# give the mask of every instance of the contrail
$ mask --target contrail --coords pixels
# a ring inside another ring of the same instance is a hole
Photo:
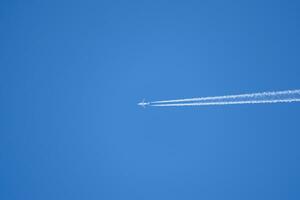
[[[297,90],[291,90],[266,92],[254,93],[242,94],[236,95],[216,96],[210,97],[190,98],[180,99],[170,100],[154,101],[149,103],[154,104],[168,103],[187,102],[195,102],[202,101],[221,100],[226,100],[230,99],[234,100],[248,98],[256,99],[257,98],[261,99],[266,98],[276,98],[276,99],[287,96],[299,95],[299,99],[300,97],[300,91],[299,89]]]
[[[283,103],[300,102],[300,90],[299,89],[295,90],[276,91],[268,92],[253,93],[234,95],[218,96],[206,97],[178,99],[172,100],[165,100],[149,102],[143,102],[138,105],[149,106],[161,107],[165,107],[194,106],[199,106],[222,105],[226,105],[249,104],[262,104],[279,103]]]
[[[210,102],[200,102],[182,103],[176,103],[158,104],[150,104],[150,106],[161,107],[173,107],[192,106],[206,106],[225,105],[229,105],[248,104],[258,104],[283,103],[300,102],[300,98],[297,98],[293,99],[287,99],[269,100],[257,100],[239,101],[228,101]]]

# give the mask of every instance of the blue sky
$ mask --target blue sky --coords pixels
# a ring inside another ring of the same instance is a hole
[[[0,2],[0,103],[0,199],[56,199],[112,199],[204,199],[209,200],[234,199],[300,199],[300,171],[299,122],[300,104],[246,105],[187,108],[153,108],[141,109],[136,104],[144,98],[151,101],[155,100],[293,89],[299,88],[300,4],[296,1],[92,1],[25,1],[5,0]]]

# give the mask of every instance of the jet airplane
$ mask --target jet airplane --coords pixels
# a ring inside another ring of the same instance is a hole
[[[143,99],[143,101],[139,103],[138,104],[138,105],[143,107],[144,108],[149,105],[151,104],[149,102],[145,102],[145,99]]]

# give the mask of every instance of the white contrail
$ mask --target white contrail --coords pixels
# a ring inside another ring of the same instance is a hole
[[[285,99],[267,100],[253,100],[235,101],[229,101],[205,102],[200,102],[182,103],[176,103],[158,104],[150,104],[150,106],[161,107],[172,107],[191,106],[204,106],[225,105],[229,105],[248,104],[258,104],[277,103],[287,103],[296,102],[300,102],[300,98],[295,98],[291,99]]]
[[[229,99],[235,100],[247,98],[254,99],[250,102],[252,102],[257,98],[263,99],[266,98],[274,98],[279,99],[283,96],[289,96],[296,95],[300,95],[300,91],[299,89],[297,90],[291,90],[266,92],[254,93],[243,94],[235,95],[218,96],[208,97],[192,98],[180,99],[170,100],[154,101],[149,103],[154,104],[171,103],[188,102],[192,102],[207,101],[218,100],[220,101],[225,100],[229,101]],[[259,101],[259,102],[264,101],[266,100],[260,100]],[[242,102],[249,102],[246,100]],[[273,101],[271,100],[267,100],[268,101]],[[271,102],[267,102],[265,103],[269,103]],[[273,102],[276,103],[278,102]],[[220,104],[223,105],[225,104]]]

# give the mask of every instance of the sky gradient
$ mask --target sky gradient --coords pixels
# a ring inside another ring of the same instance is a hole
[[[296,1],[163,1],[97,1],[89,0],[31,1],[3,0],[0,4],[0,149],[0,199],[7,200],[21,199],[40,200],[94,199],[113,200],[195,199],[216,200],[224,199],[233,200],[300,199],[300,145],[299,122],[300,104],[244,105],[209,107],[159,108],[141,108],[136,104],[144,98],[148,101],[282,90],[300,88],[300,37],[300,3]]]

